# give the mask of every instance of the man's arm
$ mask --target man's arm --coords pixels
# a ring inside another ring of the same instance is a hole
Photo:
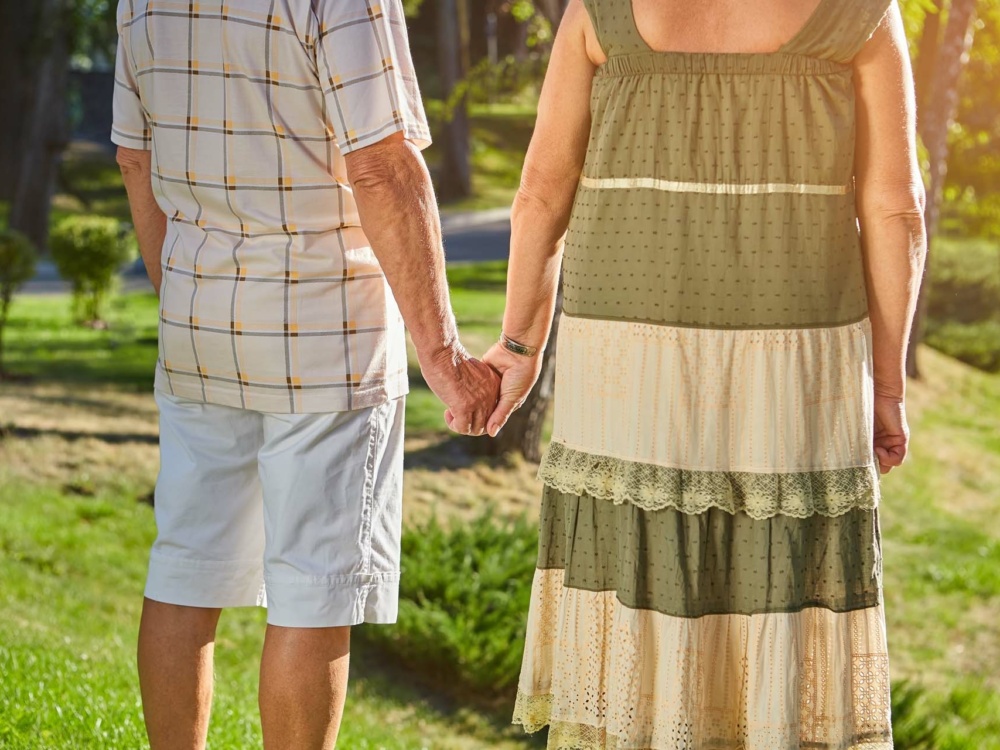
[[[140,252],[149,278],[154,288],[159,296],[162,276],[161,265],[161,256],[166,230],[166,217],[159,207],[152,192],[151,175],[151,151],[139,150],[119,146],[117,152],[117,161],[120,167],[127,193],[132,217]]]
[[[383,270],[412,337],[423,374],[429,386],[449,408],[445,418],[450,428],[458,432],[478,435],[485,431],[486,421],[496,404],[499,378],[490,367],[470,357],[460,343],[448,291],[439,215],[430,176],[418,149],[399,132],[373,145],[351,152],[345,156],[349,181],[353,189],[363,229]]]

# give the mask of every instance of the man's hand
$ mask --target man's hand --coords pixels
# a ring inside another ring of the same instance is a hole
[[[903,398],[881,395],[876,392],[874,399],[874,450],[881,473],[885,474],[902,464],[906,457],[909,439],[909,431]]]
[[[542,351],[530,357],[512,353],[497,342],[483,357],[483,361],[500,373],[501,377],[499,401],[489,416],[487,431],[494,438],[506,423],[513,412],[521,406],[537,380],[542,368]]]
[[[469,355],[461,344],[455,344],[430,358],[426,363],[421,362],[421,370],[429,387],[447,407],[444,417],[448,428],[457,433],[475,436],[483,435],[486,430],[487,421],[497,403],[500,381],[498,374],[489,366]]]

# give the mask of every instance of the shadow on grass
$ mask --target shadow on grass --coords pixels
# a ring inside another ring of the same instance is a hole
[[[0,426],[0,440],[9,439],[26,439],[50,436],[55,436],[70,442],[87,439],[95,439],[111,445],[120,445],[134,443],[158,445],[159,441],[158,436],[140,433],[125,433],[93,432],[53,429],[46,429],[12,426],[6,427]]]
[[[443,685],[431,679],[421,679],[411,669],[405,668],[394,658],[385,654],[365,637],[363,628],[359,628],[352,644],[351,660],[354,674],[364,675],[361,679],[379,695],[404,704],[418,704],[440,716],[463,732],[470,732],[469,720],[462,720],[471,707],[488,725],[472,731],[482,739],[489,739],[487,730],[524,744],[525,748],[545,748],[547,732],[542,731],[530,736],[510,724],[515,695],[513,690],[509,695],[498,696],[493,700],[471,700],[467,694],[457,695],[454,686]]]

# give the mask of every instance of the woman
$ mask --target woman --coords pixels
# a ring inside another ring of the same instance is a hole
[[[538,376],[562,262],[564,300],[559,332],[554,439],[539,474],[544,481],[540,545],[515,720],[530,731],[549,725],[549,747],[630,750],[879,750],[892,747],[878,516],[879,474],[901,464],[906,452],[904,355],[924,253],[923,194],[915,154],[913,93],[899,9],[888,0],[633,0],[571,0],[556,41],[515,207],[504,336],[485,358],[503,374],[502,400],[488,427],[493,435]]]

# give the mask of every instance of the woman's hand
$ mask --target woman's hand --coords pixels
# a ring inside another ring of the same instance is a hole
[[[874,400],[874,450],[881,473],[885,474],[902,464],[906,457],[909,439],[909,430],[906,418],[905,405],[902,398],[876,394]]]
[[[521,406],[537,380],[542,366],[542,350],[530,357],[514,354],[497,342],[483,357],[482,361],[494,368],[501,375],[499,403],[487,421],[487,432],[493,438],[506,423],[512,413]]]

